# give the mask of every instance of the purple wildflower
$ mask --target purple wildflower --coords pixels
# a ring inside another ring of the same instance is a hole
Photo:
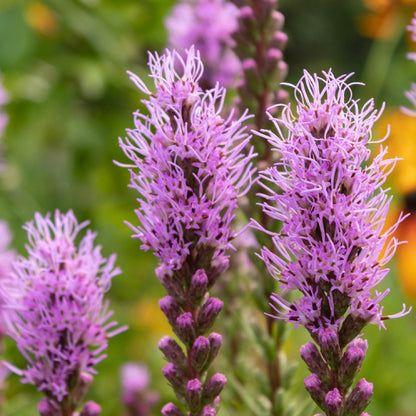
[[[206,342],[200,337],[209,329],[220,312],[223,304],[220,300],[209,296],[208,291],[228,265],[227,249],[231,248],[235,233],[231,226],[237,206],[237,198],[249,190],[253,171],[250,160],[254,155],[251,147],[247,150],[249,138],[243,131],[242,122],[247,116],[235,121],[232,114],[225,121],[220,115],[226,91],[218,86],[204,93],[198,83],[204,71],[199,55],[191,48],[184,59],[176,52],[167,51],[163,56],[150,55],[149,65],[156,90],[153,94],[137,76],[130,74],[132,81],[150,97],[143,101],[150,115],[135,113],[135,129],[127,131],[129,137],[120,141],[120,146],[133,163],[129,165],[131,176],[131,187],[139,192],[139,208],[136,212],[141,224],[137,227],[130,225],[146,250],[151,249],[160,261],[155,273],[169,294],[158,302],[175,333],[186,348],[186,352],[172,339],[163,337],[159,345],[169,362],[163,369],[163,373],[174,389],[176,394],[187,407],[191,415],[199,415],[204,405],[215,399],[205,391],[205,385],[197,390],[198,380],[202,383],[208,368],[218,351],[221,338],[211,334]],[[181,414],[174,405],[164,406],[163,414]],[[213,392],[219,394],[223,385]]]
[[[166,26],[168,30],[170,46],[182,54],[193,45],[200,51],[205,70],[199,83],[207,87],[212,87],[218,82],[226,88],[231,85],[240,71],[241,63],[231,49],[235,45],[231,35],[237,28],[238,9],[234,4],[221,0],[181,0],[173,9],[171,14],[166,20]]]
[[[28,222],[24,227],[28,234],[27,257],[19,257],[14,261],[12,271],[9,276],[1,281],[1,290],[6,309],[5,316],[9,336],[15,340],[19,349],[28,362],[27,369],[21,370],[9,364],[9,368],[22,377],[22,382],[33,384],[49,398],[42,405],[45,409],[54,407],[52,400],[62,408],[68,410],[68,406],[76,406],[92,380],[91,374],[96,374],[95,365],[105,357],[103,351],[107,348],[108,338],[120,333],[124,328],[113,329],[118,323],[108,321],[112,314],[108,309],[108,302],[103,300],[105,293],[109,290],[112,277],[120,273],[119,269],[114,267],[115,254],[106,259],[102,257],[99,246],[93,245],[96,234],[88,230],[77,246],[75,240],[79,232],[86,226],[87,222],[79,224],[71,211],[65,214],[56,211],[53,221],[48,213],[44,218],[36,212],[34,221]]]
[[[355,369],[359,370],[365,350],[353,360],[350,347],[343,357],[342,352],[352,341],[361,346],[363,341],[357,338],[365,324],[372,323],[384,327],[384,319],[403,316],[405,312],[392,316],[382,316],[383,309],[379,304],[389,291],[373,291],[389,271],[384,267],[393,255],[398,242],[391,236],[398,224],[383,232],[390,199],[383,186],[387,175],[393,169],[396,159],[384,159],[388,150],[380,145],[380,153],[369,163],[370,151],[365,145],[372,143],[371,128],[380,115],[371,99],[361,109],[353,98],[347,74],[336,79],[330,71],[322,76],[312,75],[306,72],[295,88],[296,110],[289,105],[283,106],[281,120],[272,119],[278,133],[264,131],[261,135],[268,139],[273,148],[282,158],[272,167],[260,173],[264,193],[263,212],[272,219],[283,222],[281,231],[273,236],[275,251],[263,247],[260,255],[272,276],[279,281],[284,292],[298,289],[300,297],[289,303],[281,294],[273,294],[272,299],[278,318],[306,327],[320,348],[319,364],[312,362],[319,353],[307,345],[302,350],[302,357],[312,371],[316,371],[311,395],[324,410],[339,403],[338,395],[346,396],[353,378],[345,369],[334,384],[334,376],[328,373],[346,365],[341,361],[356,362]],[[288,132],[285,137],[282,132],[281,126]]]
[[[133,163],[130,167],[131,187],[138,190],[140,209],[135,211],[141,223],[138,227],[131,226],[135,233],[134,237],[142,239],[142,249],[152,249],[161,262],[158,274],[166,274],[170,270],[180,270],[193,253],[195,247],[203,248],[208,256],[213,256],[212,263],[220,267],[227,262],[224,253],[231,245],[234,235],[231,225],[237,206],[237,198],[249,190],[253,170],[249,161],[253,157],[252,150],[246,157],[242,151],[248,143],[249,138],[243,132],[242,122],[245,117],[235,121],[231,117],[224,121],[220,115],[225,96],[225,89],[218,87],[204,93],[197,84],[204,70],[199,55],[191,47],[184,61],[177,52],[166,51],[165,56],[150,55],[149,65],[155,84],[156,92],[152,94],[137,76],[130,73],[131,80],[150,98],[144,101],[150,116],[135,112],[135,129],[127,131],[129,137],[120,141],[120,146]],[[183,74],[175,70],[180,64]]]

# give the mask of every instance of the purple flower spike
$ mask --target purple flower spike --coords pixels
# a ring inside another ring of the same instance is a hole
[[[302,347],[301,354],[310,369],[320,375],[313,374],[306,384],[311,395],[328,415],[341,414],[346,402],[347,389],[360,369],[368,345],[357,338],[366,324],[376,324],[384,328],[384,320],[404,316],[405,310],[395,315],[383,316],[380,302],[388,293],[388,289],[380,293],[375,289],[389,271],[385,266],[392,257],[398,244],[392,234],[401,220],[385,232],[384,227],[391,198],[383,187],[389,172],[393,169],[396,159],[386,159],[387,150],[380,145],[380,153],[371,160],[367,145],[374,142],[370,131],[380,114],[371,100],[361,106],[353,99],[348,74],[337,78],[330,71],[320,76],[306,72],[294,88],[296,104],[281,106],[281,120],[270,117],[278,133],[263,130],[261,134],[282,158],[273,166],[259,174],[264,189],[262,206],[264,214],[271,220],[282,221],[281,232],[273,234],[274,251],[264,246],[260,255],[271,275],[280,282],[283,293],[271,296],[276,317],[306,328],[318,346],[324,362],[311,364],[313,355],[319,358],[317,352],[307,346]],[[324,404],[318,380],[325,382],[325,392],[341,394],[342,408],[328,410],[328,403]],[[283,296],[284,292],[297,290],[300,296],[289,303]],[[354,403],[368,404],[364,393],[354,393]],[[328,381],[326,367],[330,370],[331,376]],[[258,228],[270,233],[257,224]]]
[[[166,20],[166,25],[168,32],[170,46],[182,54],[193,45],[200,53],[205,69],[201,79],[201,84],[209,88],[214,86],[218,82],[225,87],[231,86],[240,70],[240,62],[232,50],[235,42],[232,38],[232,34],[237,28],[238,9],[234,4],[221,0],[180,0],[173,9],[171,14]]]
[[[102,352],[107,348],[108,339],[126,328],[114,329],[117,323],[109,321],[112,313],[108,311],[108,303],[104,301],[104,295],[109,290],[112,278],[121,271],[114,267],[115,254],[108,259],[102,257],[99,246],[94,246],[95,234],[88,230],[77,246],[75,242],[79,232],[86,226],[87,222],[79,224],[71,211],[65,214],[56,211],[53,220],[48,213],[44,218],[36,212],[34,221],[27,223],[24,227],[28,233],[27,258],[19,257],[13,262],[13,269],[9,276],[1,281],[1,293],[5,303],[5,313],[8,335],[16,341],[18,347],[28,362],[27,369],[20,370],[9,364],[11,370],[22,376],[22,382],[34,384],[37,388],[67,411],[77,406],[92,379],[91,375],[96,373],[95,367],[106,355]],[[45,408],[45,402],[41,402],[40,407]]]
[[[204,69],[199,55],[192,47],[183,59],[176,51],[168,51],[162,56],[150,55],[149,64],[155,92],[150,91],[141,79],[130,73],[131,79],[149,98],[143,101],[149,115],[136,112],[134,130],[128,130],[128,138],[119,141],[121,148],[130,159],[131,187],[139,192],[137,215],[140,223],[138,227],[131,226],[145,250],[151,249],[160,261],[155,273],[169,294],[158,302],[175,333],[185,346],[184,351],[169,338],[162,338],[159,347],[170,362],[163,370],[177,397],[187,408],[185,413],[191,416],[201,415],[204,406],[215,407],[216,395],[203,395],[200,401],[194,387],[206,380],[208,368],[220,349],[221,337],[215,333],[205,336],[222,309],[223,301],[209,296],[209,290],[228,265],[228,251],[236,234],[232,227],[238,198],[249,190],[253,173],[251,159],[255,156],[242,126],[247,116],[235,120],[233,113],[225,120],[220,116],[226,91],[218,86],[205,93],[199,85]],[[177,414],[176,406],[170,405],[163,409],[164,414]]]

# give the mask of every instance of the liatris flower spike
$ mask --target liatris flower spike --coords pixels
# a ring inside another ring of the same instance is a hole
[[[238,10],[235,5],[224,0],[180,0],[174,7],[166,22],[169,38],[169,46],[182,54],[193,45],[200,53],[205,68],[198,83],[207,88],[214,87],[218,81],[223,87],[231,87],[241,70],[241,63],[232,50],[235,43],[232,37],[233,32],[237,29],[237,22]]]
[[[14,340],[28,364],[26,369],[20,370],[8,363],[9,369],[22,377],[22,382],[35,385],[45,396],[38,408],[41,415],[71,416],[82,400],[92,380],[92,374],[96,374],[95,365],[106,357],[103,351],[107,348],[108,338],[120,333],[125,327],[115,329],[117,322],[108,322],[113,313],[108,310],[108,302],[103,300],[105,293],[109,290],[112,277],[120,273],[119,269],[114,267],[115,254],[106,259],[102,257],[99,246],[93,246],[95,234],[88,230],[77,246],[75,241],[80,231],[86,226],[87,222],[79,224],[71,210],[65,215],[56,210],[53,221],[48,213],[44,218],[36,212],[34,221],[27,223],[24,227],[28,234],[27,257],[19,257],[14,261],[10,275],[1,281],[1,293],[5,306],[7,333]],[[91,416],[100,414],[99,406],[92,402],[87,402],[80,415]]]
[[[283,292],[297,290],[301,296],[291,302],[276,294],[272,298],[277,318],[306,327],[319,349],[311,341],[301,348],[301,356],[312,373],[305,381],[306,390],[327,415],[360,415],[372,397],[372,384],[362,378],[354,387],[354,381],[364,359],[368,344],[360,335],[364,326],[371,323],[384,327],[384,320],[405,315],[405,310],[394,316],[383,316],[383,307],[379,304],[389,291],[378,292],[375,288],[389,272],[384,266],[392,257],[398,242],[391,236],[397,224],[384,232],[385,220],[391,198],[383,187],[387,175],[392,169],[397,159],[384,159],[388,150],[380,145],[380,153],[370,162],[370,151],[365,145],[372,143],[371,128],[380,115],[371,100],[362,106],[352,98],[348,74],[335,79],[331,71],[320,76],[305,73],[295,88],[296,108],[292,109],[291,105],[282,106],[282,120],[272,119],[277,132],[262,131],[261,135],[268,139],[274,150],[281,155],[281,159],[272,167],[260,173],[261,182],[265,192],[261,195],[263,211],[272,219],[283,222],[281,231],[273,235],[275,250],[263,248],[260,255],[272,276],[279,281]]]
[[[243,131],[242,119],[234,120],[232,115],[225,121],[220,114],[226,91],[218,86],[205,93],[197,84],[204,70],[198,53],[191,48],[184,59],[176,52],[167,51],[163,56],[150,55],[149,64],[156,91],[152,94],[137,76],[130,74],[132,81],[150,98],[143,101],[150,115],[135,113],[135,129],[128,131],[128,138],[120,141],[120,146],[130,159],[131,187],[139,192],[139,208],[136,212],[141,224],[136,227],[131,225],[144,250],[152,249],[160,261],[155,273],[169,294],[158,302],[175,333],[185,346],[185,351],[169,335],[160,340],[159,347],[169,362],[162,370],[180,400],[185,405],[189,415],[195,416],[216,414],[217,397],[226,381],[222,374],[216,374],[205,380],[206,372],[221,346],[221,336],[215,333],[205,336],[222,309],[222,301],[209,295],[209,290],[228,265],[227,252],[235,235],[232,226],[238,197],[249,190],[253,170],[250,160],[254,155],[249,148],[247,154],[241,151],[248,146],[249,138]],[[163,415],[180,415],[183,413],[171,402],[163,408]]]

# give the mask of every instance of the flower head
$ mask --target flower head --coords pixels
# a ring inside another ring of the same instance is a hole
[[[135,129],[128,130],[128,138],[120,141],[120,146],[133,163],[130,167],[131,184],[140,194],[139,200],[140,207],[136,212],[141,224],[137,227],[132,227],[143,243],[142,249],[152,249],[159,258],[163,269],[179,270],[196,246],[205,253],[206,260],[213,258],[215,262],[221,262],[225,250],[230,247],[234,234],[231,227],[238,196],[244,194],[250,185],[253,171],[250,160],[254,155],[250,149],[247,155],[242,152],[250,140],[244,132],[241,124],[244,119],[234,120],[231,116],[225,120],[220,115],[226,91],[219,87],[204,93],[198,85],[203,69],[199,55],[191,48],[184,59],[176,52],[167,51],[163,56],[150,55],[149,65],[156,92],[152,94],[137,76],[130,74],[131,78],[142,91],[149,95],[149,99],[143,101],[150,115],[135,112]]]
[[[322,76],[312,75],[306,72],[295,88],[296,108],[292,109],[291,105],[282,106],[282,120],[273,120],[278,133],[264,132],[272,147],[281,154],[281,161],[259,174],[264,188],[262,207],[265,213],[272,218],[283,222],[281,231],[273,237],[276,253],[264,247],[261,255],[273,277],[279,280],[284,291],[298,289],[302,296],[290,303],[277,293],[272,298],[277,304],[278,315],[297,325],[304,325],[311,333],[323,328],[341,329],[340,339],[350,342],[367,322],[383,325],[382,308],[378,303],[388,292],[372,292],[389,271],[383,266],[392,258],[398,241],[390,237],[397,224],[387,231],[382,231],[391,198],[382,187],[396,159],[383,159],[388,151],[380,145],[380,153],[370,162],[370,150],[365,146],[372,142],[371,129],[379,115],[371,99],[360,108],[351,95],[351,86],[346,75],[336,78],[330,71]],[[289,133],[283,138],[280,123]],[[282,191],[276,192],[276,186]]]
[[[234,44],[232,37],[233,32],[237,29],[238,8],[233,3],[222,0],[181,0],[173,9],[171,15],[165,20],[169,35],[169,42],[171,47],[182,53],[193,45],[200,51],[202,60],[205,66],[205,70],[201,80],[205,86],[214,86],[216,82],[226,87],[230,85],[240,70],[240,62],[231,49]]]
[[[95,234],[88,230],[85,236],[76,244],[77,235],[88,223],[79,224],[71,211],[65,214],[56,211],[53,220],[48,213],[44,218],[36,212],[34,221],[27,223],[24,227],[28,233],[27,258],[19,257],[14,261],[12,271],[9,276],[1,281],[1,293],[5,303],[7,332],[16,342],[19,349],[28,362],[27,369],[19,370],[9,364],[9,368],[23,377],[21,382],[34,384],[43,392],[57,401],[61,401],[77,383],[80,373],[96,373],[94,366],[106,356],[102,352],[107,346],[107,339],[124,329],[122,328],[110,330],[118,323],[108,321],[112,314],[108,309],[108,304],[103,299],[105,293],[109,290],[112,277],[120,273],[119,269],[114,267],[115,254],[108,259],[102,257],[99,246],[93,246]]]

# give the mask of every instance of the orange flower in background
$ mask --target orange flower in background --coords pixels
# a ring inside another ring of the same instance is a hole
[[[46,37],[53,37],[56,33],[58,29],[58,22],[56,17],[52,10],[44,4],[40,2],[34,2],[29,3],[25,10],[25,19],[29,26],[38,33]]]
[[[386,111],[380,121],[378,125],[377,137],[384,137],[390,125],[390,135],[384,143],[389,149],[389,153],[390,157],[396,157],[403,158],[403,160],[398,161],[395,168],[388,178],[388,186],[392,187],[395,192],[401,195],[405,195],[416,190],[416,119],[403,113],[397,109],[392,111]]]
[[[390,157],[402,157],[403,159],[398,162],[394,170],[389,176],[388,186],[392,187],[393,191],[401,199],[395,198],[396,205],[391,208],[387,222],[392,225],[397,219],[401,211],[412,214],[398,226],[395,234],[399,241],[407,241],[407,243],[399,245],[397,249],[396,256],[398,268],[398,274],[402,288],[407,297],[411,298],[416,300],[416,119],[397,110],[386,112],[380,121],[378,128],[378,137],[382,137],[387,130],[389,124],[392,131],[384,144],[388,146]]]
[[[143,330],[149,334],[149,336],[154,335],[154,337],[159,337],[167,333],[171,333],[171,329],[158,305],[158,300],[154,298],[142,298],[131,311],[131,319],[132,325],[136,326],[139,329]]]
[[[405,219],[397,231],[397,237],[402,241],[407,241],[407,243],[399,246],[397,250],[397,256],[398,273],[403,290],[407,296],[413,299],[416,299],[416,216],[415,210],[412,215]]]
[[[416,0],[363,0],[364,5],[369,9],[369,13],[361,14],[357,19],[357,26],[359,33],[366,37],[386,39],[392,37],[402,24],[402,13],[408,14],[410,18],[405,21],[410,19],[411,12],[416,8]]]

